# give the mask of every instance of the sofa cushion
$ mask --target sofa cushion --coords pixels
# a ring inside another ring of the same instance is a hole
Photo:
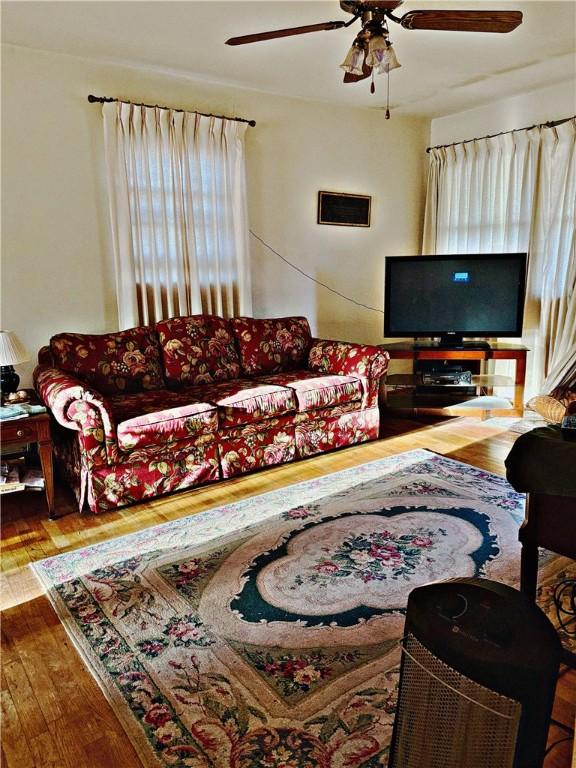
[[[93,334],[65,333],[57,334],[51,338],[50,347],[55,366],[74,375],[92,386],[105,396],[124,392],[132,393],[158,389],[165,386],[162,375],[160,349],[157,336],[153,329],[145,327],[139,327],[119,332],[97,335]]]
[[[158,390],[154,392],[109,397],[108,401],[117,426],[117,436],[119,448],[125,451],[131,451],[137,448],[160,445],[217,431],[218,425],[217,410],[215,406],[206,402],[191,400],[190,396],[166,390]]]
[[[159,322],[155,326],[159,336],[166,379],[169,386],[193,385],[237,378],[240,372],[240,364],[229,322],[223,318],[207,315],[179,317]]]
[[[245,374],[251,376],[296,369],[305,367],[309,350],[311,346],[311,333],[307,319],[303,317],[292,317],[269,319],[240,318],[231,318],[230,323],[238,345],[242,369]]]
[[[211,402],[218,407],[219,427],[228,427],[257,422],[296,411],[297,405],[294,393],[291,389],[266,383],[260,383],[247,379],[239,379],[233,381],[223,382],[187,388],[184,392],[194,399]]]
[[[298,371],[294,372],[287,372],[261,377],[257,380],[280,386],[288,387],[295,392],[299,412],[339,405],[360,401],[363,395],[363,388],[360,379],[351,376],[333,375],[320,375],[314,372],[306,371]]]
[[[296,457],[295,427],[290,417],[285,416],[266,420],[257,424],[251,424],[225,430],[219,436],[218,445],[222,476],[228,478],[253,470],[291,461]]]

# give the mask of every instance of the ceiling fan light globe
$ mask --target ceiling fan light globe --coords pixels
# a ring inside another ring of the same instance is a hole
[[[368,52],[366,58],[366,64],[373,68],[378,68],[381,64],[387,50],[388,46],[386,39],[380,35],[373,35],[370,39],[368,45]]]
[[[352,74],[361,75],[363,72],[363,68],[364,50],[357,46],[353,45],[349,50],[344,61],[340,66],[344,71]]]
[[[380,64],[376,70],[377,74],[382,74],[390,71],[397,68],[401,67],[401,65],[397,58],[394,50],[392,45],[390,44],[387,49],[384,55]]]

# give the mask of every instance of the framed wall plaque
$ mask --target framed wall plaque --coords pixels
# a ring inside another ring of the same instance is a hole
[[[345,226],[370,227],[371,202],[371,196],[340,193],[324,191],[318,191],[318,205],[317,224],[323,224]]]

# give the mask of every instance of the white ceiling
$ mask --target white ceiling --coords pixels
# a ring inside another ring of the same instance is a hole
[[[265,0],[156,1],[128,0],[88,1],[2,1],[2,41],[13,44],[102,60],[133,63],[193,77],[277,94],[358,107],[382,107],[386,96],[385,76],[376,76],[376,95],[369,94],[369,81],[343,85],[339,67],[359,26],[280,39],[235,47],[223,45],[227,37],[331,20],[350,19],[335,0]],[[523,24],[511,34],[492,34],[405,30],[391,23],[391,38],[402,67],[390,73],[391,103],[399,113],[434,117],[474,107],[480,104],[576,78],[576,2],[572,0],[519,1],[497,0],[461,1],[407,0],[396,14],[420,8],[453,8],[520,9],[524,14]]]

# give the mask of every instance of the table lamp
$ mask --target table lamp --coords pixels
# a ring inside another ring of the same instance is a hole
[[[14,332],[1,330],[0,333],[0,391],[4,397],[17,390],[19,384],[20,378],[16,373],[13,366],[28,361],[30,357],[26,349]]]

